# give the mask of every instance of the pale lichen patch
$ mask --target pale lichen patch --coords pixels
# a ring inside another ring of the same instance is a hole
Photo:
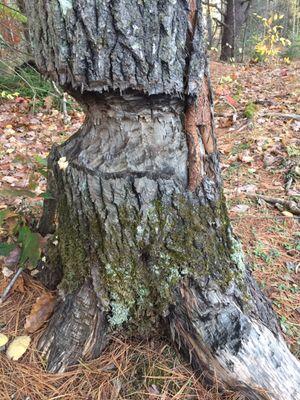
[[[246,269],[245,261],[244,258],[244,254],[241,242],[234,237],[230,231],[229,233],[229,237],[231,241],[232,250],[231,257],[232,260],[236,265],[240,271],[244,272]]]
[[[71,0],[58,0],[59,3],[62,11],[62,14],[65,16],[70,9],[72,9],[73,5],[73,1]]]

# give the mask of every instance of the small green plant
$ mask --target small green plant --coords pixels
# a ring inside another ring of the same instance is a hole
[[[280,15],[276,13],[267,19],[257,14],[253,14],[262,22],[264,29],[264,36],[257,41],[255,46],[255,50],[254,61],[270,61],[275,58],[279,56],[281,51],[291,45],[291,41],[283,36],[282,35],[283,26],[278,23],[284,18],[284,15]]]
[[[27,23],[27,17],[24,15],[18,10],[16,10],[10,7],[5,4],[0,3],[0,14],[3,16],[5,16],[13,18],[13,19],[22,23]]]
[[[32,269],[36,268],[38,261],[40,257],[40,248],[39,235],[31,230],[29,226],[27,226],[25,220],[21,214],[14,214],[8,209],[0,211],[0,221],[1,223],[0,228],[13,216],[15,217],[14,222],[15,222],[11,232],[13,237],[8,239],[13,241],[0,242],[0,256],[8,256],[12,250],[13,250],[17,247],[21,248],[19,263],[20,267]]]
[[[250,144],[246,142],[241,142],[243,143],[239,143],[235,145],[234,145],[231,151],[232,156],[233,155],[236,155],[243,152],[243,151],[248,149],[250,148]]]
[[[251,102],[247,104],[244,111],[244,116],[248,119],[253,119],[257,110],[257,106],[252,102]]]
[[[299,36],[294,39],[289,47],[284,49],[283,50],[281,53],[281,57],[284,59],[295,60],[300,59],[300,36]]]
[[[271,263],[273,259],[277,258],[280,256],[280,252],[276,249],[272,249],[268,251],[266,251],[264,244],[260,241],[259,240],[253,252],[255,256],[259,258],[268,264],[270,264]]]
[[[54,92],[51,82],[46,80],[32,67],[28,65],[18,69],[16,72],[10,69],[5,73],[0,74],[0,97],[4,99],[13,99],[17,97],[21,97],[26,98],[35,99],[36,102],[40,101],[42,106],[44,104],[44,100],[47,96],[52,95],[56,100],[57,96]]]

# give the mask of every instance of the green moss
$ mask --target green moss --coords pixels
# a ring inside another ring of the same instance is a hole
[[[76,215],[72,215],[66,198],[63,198],[60,202],[58,213],[60,218],[57,238],[64,275],[60,287],[68,292],[74,291],[82,285],[85,279],[89,274],[89,266],[86,251],[83,244],[88,238],[88,235],[83,235],[82,230],[84,226],[80,226]]]
[[[172,206],[158,200],[154,201],[143,216],[131,205],[118,207],[116,224],[105,225],[93,214],[84,216],[90,221],[88,232],[79,234],[79,222],[75,216],[71,216],[66,201],[62,202],[59,213],[61,217],[59,235],[59,243],[64,269],[63,287],[69,291],[77,288],[89,274],[92,253],[97,263],[101,284],[101,297],[109,306],[109,321],[112,328],[125,323],[135,331],[143,332],[148,331],[157,317],[164,314],[172,300],[174,288],[181,280],[190,276],[194,279],[210,276],[222,287],[226,288],[239,269],[240,260],[235,258],[234,246],[229,236],[229,223],[223,198],[214,207],[198,204],[191,206],[190,200],[182,196],[172,198]],[[87,242],[90,246],[88,256],[85,247]]]
[[[103,278],[113,301],[112,314],[110,320],[114,324],[118,321],[124,322],[126,316],[128,322],[132,322],[145,320],[145,316],[152,317],[165,312],[171,301],[174,287],[185,277],[189,276],[198,277],[205,275],[215,276],[223,286],[228,285],[234,275],[230,269],[230,247],[226,244],[228,220],[222,208],[222,202],[212,209],[208,206],[200,206],[192,208],[189,201],[179,196],[174,203],[176,207],[170,207],[157,200],[148,211],[146,220],[142,221],[129,209],[125,207],[119,210],[119,221],[123,231],[123,239],[117,237],[121,234],[115,230],[113,236],[118,245],[106,242],[105,247],[106,258],[109,257],[109,263],[106,263]],[[214,226],[215,222],[219,227]]]

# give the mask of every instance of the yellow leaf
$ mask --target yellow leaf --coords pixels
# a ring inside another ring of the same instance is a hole
[[[8,341],[8,337],[4,334],[0,333],[0,348],[6,345]]]
[[[292,212],[287,211],[283,211],[282,214],[287,217],[294,217],[294,214],[290,213]]]
[[[19,360],[21,358],[28,348],[31,340],[32,339],[28,336],[23,335],[25,336],[20,336],[15,338],[9,345],[6,353],[8,357],[9,358],[15,361]]]

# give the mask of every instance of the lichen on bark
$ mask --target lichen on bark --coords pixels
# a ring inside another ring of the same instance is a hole
[[[116,208],[116,219],[107,226],[104,217],[105,213],[96,216],[96,210],[105,208],[106,204],[98,204],[93,213],[90,207],[92,203],[88,186],[81,184],[81,197],[89,200],[85,209],[80,210],[80,219],[85,222],[86,231],[79,227],[79,216],[72,212],[72,204],[68,205],[67,196],[62,196],[58,206],[60,215],[58,237],[64,273],[64,277],[60,287],[69,293],[75,290],[82,285],[86,277],[92,275],[91,266],[97,270],[101,288],[101,296],[107,306],[108,320],[112,328],[124,324],[130,329],[135,328],[142,332],[150,329],[150,325],[155,326],[159,319],[168,313],[168,308],[172,301],[174,289],[184,279],[195,279],[214,278],[225,289],[238,271],[234,262],[230,262],[231,246],[228,236],[229,224],[222,199],[212,205],[202,204],[197,197],[190,193],[158,197],[141,210],[136,203],[124,200]],[[133,185],[127,182],[127,191]]]

